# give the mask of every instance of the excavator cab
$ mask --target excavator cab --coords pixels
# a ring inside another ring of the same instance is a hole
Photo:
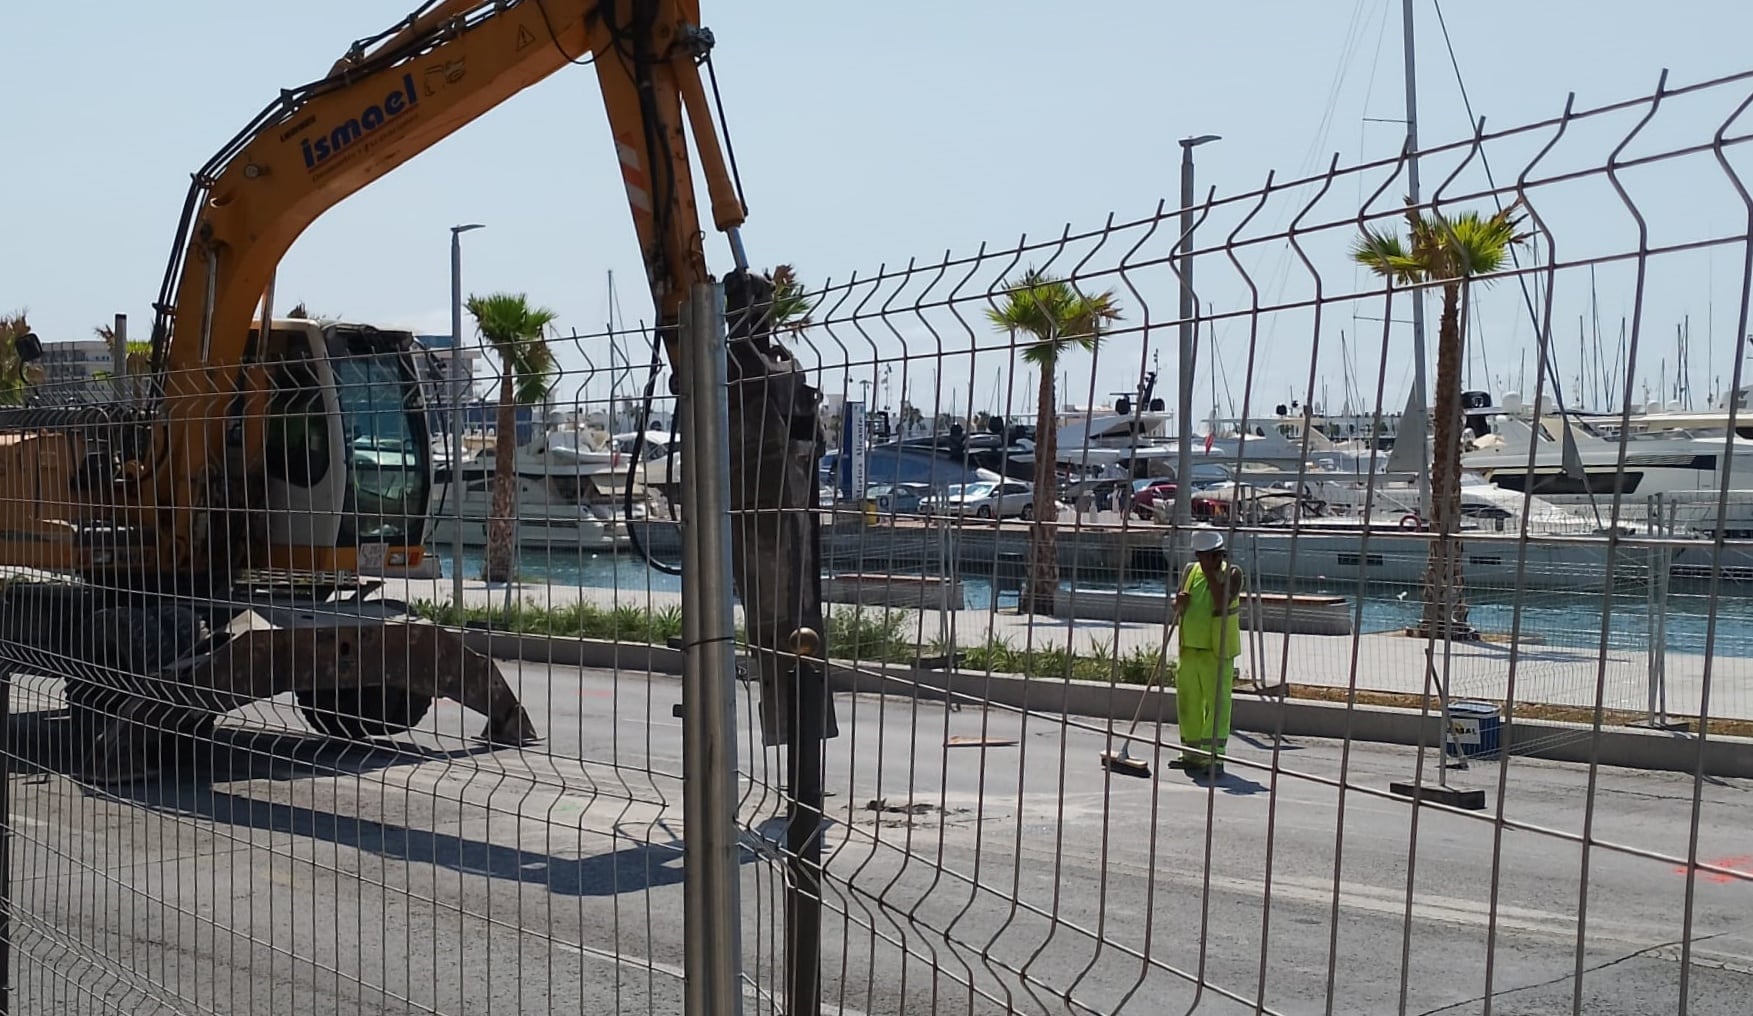
[[[0,490],[17,490],[25,479],[46,492],[35,501],[18,494],[4,499],[12,525],[39,515],[42,570],[30,576],[0,573],[0,670],[60,675],[79,746],[81,773],[98,780],[136,778],[158,770],[164,734],[210,736],[219,715],[260,699],[290,692],[314,731],[351,740],[393,735],[420,723],[435,698],[450,698],[487,718],[481,737],[492,744],[528,744],[536,737],[534,726],[491,659],[469,647],[461,635],[412,616],[401,601],[373,598],[349,580],[375,556],[388,568],[419,563],[434,468],[416,343],[411,333],[355,324],[286,319],[249,338],[225,417],[225,502],[200,530],[207,540],[191,571],[158,588],[149,581],[166,575],[124,571],[97,557],[99,538],[110,539],[124,562],[147,560],[132,541],[151,534],[141,526],[93,524],[130,514],[108,502],[117,459],[145,446],[142,424],[106,407],[21,408],[0,419]],[[32,564],[16,552],[6,565]]]
[[[252,331],[250,364],[264,395],[257,463],[263,479],[266,566],[301,570],[352,571],[369,559],[391,567],[418,565],[426,537],[428,503],[432,484],[432,442],[412,333],[356,324],[288,319],[276,320],[265,345]]]

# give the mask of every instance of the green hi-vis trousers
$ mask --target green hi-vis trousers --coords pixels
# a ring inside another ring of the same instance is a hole
[[[1233,656],[1220,657],[1214,650],[1183,647],[1179,654],[1175,686],[1180,739],[1184,746],[1182,757],[1184,766],[1197,766],[1212,762],[1221,763],[1230,730],[1232,689],[1235,668]],[[1204,751],[1216,752],[1219,757],[1214,759],[1205,756]]]

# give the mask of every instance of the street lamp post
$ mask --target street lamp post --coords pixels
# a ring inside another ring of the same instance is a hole
[[[1413,324],[1413,386],[1417,395],[1413,406],[1419,415],[1418,429],[1421,439],[1417,452],[1417,477],[1420,517],[1427,520],[1432,517],[1431,482],[1431,459],[1423,440],[1432,419],[1427,408],[1427,365],[1425,339],[1425,291],[1420,287],[1411,291]],[[1414,9],[1412,0],[1403,0],[1403,56],[1405,76],[1406,146],[1408,157],[1408,197],[1415,207],[1421,201],[1418,149]]]
[[[1193,287],[1194,171],[1193,148],[1219,139],[1215,134],[1181,139],[1182,155],[1180,174],[1181,192],[1181,254],[1179,267],[1180,291],[1179,361],[1177,422],[1178,426],[1175,495],[1175,543],[1178,553],[1176,567],[1187,558],[1188,528],[1191,524],[1192,414],[1194,351],[1196,338],[1194,330],[1195,296]]]
[[[461,257],[460,234],[485,227],[482,223],[451,226],[451,352],[446,380],[450,395],[449,481],[455,525],[453,536],[453,608],[460,612],[464,605],[463,578],[463,485],[460,481],[462,454],[462,410],[463,392],[457,374],[466,362],[462,356],[462,310]]]

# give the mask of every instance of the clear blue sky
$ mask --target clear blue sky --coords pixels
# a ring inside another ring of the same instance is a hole
[[[1046,233],[1144,214],[1177,193],[1178,136],[1211,132],[1225,139],[1199,150],[1199,180],[1226,193],[1257,187],[1271,168],[1283,176],[1396,151],[1401,127],[1363,118],[1401,116],[1399,0],[1289,0],[1196,4],[1125,0],[1077,5],[1042,0],[708,3],[703,16],[718,38],[717,67],[751,209],[746,241],[757,264],[792,261],[813,281]],[[54,4],[6,4],[0,34],[10,42],[0,73],[9,148],[5,209],[9,243],[0,255],[0,310],[25,307],[44,339],[82,338],[120,311],[143,338],[191,171],[284,87],[319,77],[350,42],[404,16],[410,0],[315,0],[277,5],[188,0],[155,6],[105,0],[70,11]],[[467,289],[517,288],[559,311],[562,327],[595,332],[607,314],[605,274],[613,269],[626,318],[650,314],[593,72],[576,68],[548,79],[332,211],[303,236],[281,266],[277,298],[356,319],[447,332],[448,226],[473,220],[489,226],[465,237]],[[1677,85],[1752,68],[1753,8],[1743,1],[1478,0],[1443,5],[1475,110],[1497,127],[1556,115],[1570,90],[1584,107],[1650,92],[1664,65]],[[1712,347],[1722,374],[1740,287],[1738,251],[1691,273],[1685,297],[1652,311],[1646,326],[1670,346],[1679,313],[1693,313],[1695,371]],[[1463,137],[1469,129],[1430,0],[1420,0],[1421,121],[1426,145]],[[1275,333],[1256,398],[1275,398],[1307,382],[1308,341]],[[1529,333],[1494,332],[1492,372],[1511,374]],[[1246,327],[1219,328],[1227,374],[1238,376],[1246,352]],[[1098,395],[1129,384],[1141,358],[1103,366]],[[1404,356],[1390,356],[1389,402],[1404,398]],[[1613,322],[1631,305],[1617,282],[1601,313]],[[1328,340],[1319,373],[1337,388],[1343,372]],[[1742,213],[1715,191],[1700,217]],[[1715,301],[1715,347],[1702,336],[1705,298]],[[1678,220],[1687,216],[1685,185],[1670,187]],[[712,235],[708,252],[721,271],[729,258]],[[1173,363],[1166,333],[1152,340]]]

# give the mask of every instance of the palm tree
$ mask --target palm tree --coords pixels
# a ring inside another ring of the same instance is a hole
[[[771,298],[773,326],[776,331],[784,331],[795,337],[812,324],[812,303],[793,266],[785,263],[775,267],[771,274],[773,293]]]
[[[1034,458],[1035,474],[1029,588],[1019,606],[1027,613],[1053,613],[1058,577],[1056,534],[1056,391],[1054,367],[1061,352],[1074,348],[1094,352],[1105,324],[1122,318],[1112,290],[1091,296],[1080,293],[1067,281],[1030,267],[1017,284],[1006,289],[1002,304],[987,311],[989,320],[999,331],[1027,333],[1035,338],[1024,354],[1024,359],[1038,368],[1040,373]]]
[[[1408,241],[1393,232],[1366,227],[1351,247],[1352,260],[1387,280],[1388,286],[1440,282],[1442,294],[1434,404],[1434,452],[1431,473],[1432,519],[1439,538],[1430,544],[1420,636],[1476,638],[1478,634],[1466,621],[1468,611],[1462,596],[1461,561],[1454,535],[1461,517],[1460,474],[1461,371],[1464,358],[1463,307],[1476,277],[1496,274],[1509,261],[1511,250],[1529,237],[1517,231],[1520,200],[1486,218],[1471,210],[1449,218],[1439,213],[1424,214],[1408,199],[1405,214],[1409,230]]]
[[[502,368],[496,419],[494,482],[483,580],[510,583],[515,577],[514,522],[514,497],[516,477],[516,407],[543,404],[554,382],[557,371],[554,356],[543,335],[557,315],[550,309],[530,306],[525,294],[496,293],[483,296],[470,296],[465,305],[481,335],[498,358]]]

